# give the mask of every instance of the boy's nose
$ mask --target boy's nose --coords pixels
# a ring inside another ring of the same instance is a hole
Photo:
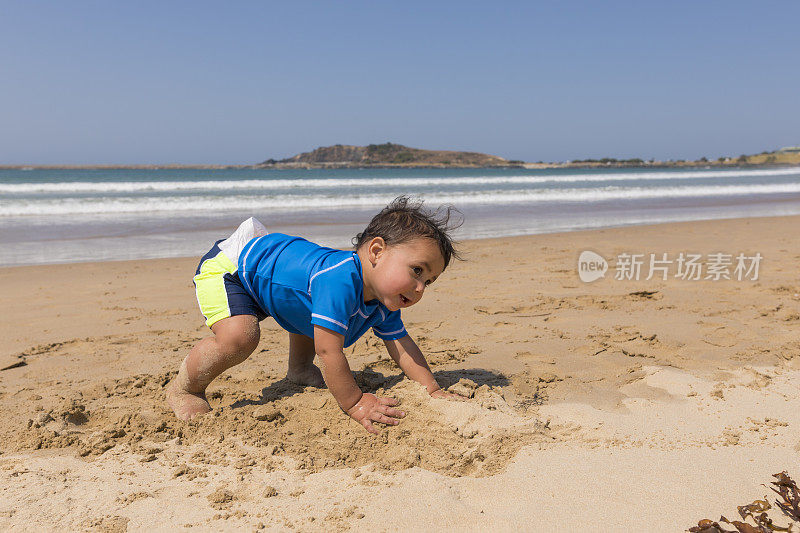
[[[418,280],[417,285],[415,291],[420,294],[420,298],[424,292],[426,286],[424,282],[419,282]]]

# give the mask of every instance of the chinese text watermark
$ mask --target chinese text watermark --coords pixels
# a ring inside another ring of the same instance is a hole
[[[712,280],[757,281],[763,256],[758,252],[752,255],[720,253],[700,254],[681,252],[676,255],[665,253],[622,253],[617,256],[613,268],[615,280],[630,280],[635,281],[656,279],[665,280],[673,278],[689,281]],[[578,261],[578,273],[581,280],[588,283],[604,277],[609,268],[609,264],[603,256],[591,251],[585,251],[580,254]]]

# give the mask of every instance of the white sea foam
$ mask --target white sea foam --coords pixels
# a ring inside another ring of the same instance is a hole
[[[252,195],[174,196],[142,198],[132,197],[109,197],[24,199],[0,205],[0,216],[168,212],[224,212],[233,210],[252,211],[265,209],[302,211],[350,206],[383,206],[393,198],[393,194],[351,194],[303,195],[277,194],[256,196]],[[724,185],[660,187],[628,187],[610,186],[599,188],[538,189],[505,190],[420,194],[431,205],[450,203],[457,205],[470,204],[483,204],[488,205],[551,202],[591,202],[615,200],[658,199],[800,193],[800,183],[779,184]]]
[[[49,193],[53,194],[126,193],[209,191],[223,192],[241,190],[283,190],[295,188],[322,189],[332,189],[374,187],[412,188],[446,186],[513,185],[560,183],[628,181],[653,180],[677,180],[711,178],[764,177],[796,176],[800,179],[800,169],[784,169],[729,170],[713,171],[631,172],[603,173],[579,173],[559,175],[533,175],[436,177],[346,178],[319,179],[315,178],[279,179],[170,181],[88,182],[84,181],[35,183],[0,184],[0,194],[26,194]]]

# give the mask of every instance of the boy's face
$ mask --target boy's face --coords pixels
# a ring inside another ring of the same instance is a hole
[[[364,272],[366,290],[365,295],[370,295],[377,299],[391,311],[411,306],[421,299],[426,287],[438,277],[444,269],[444,260],[436,242],[428,238],[419,238],[399,245],[387,246],[381,237],[368,242],[367,255],[372,268],[366,268]]]

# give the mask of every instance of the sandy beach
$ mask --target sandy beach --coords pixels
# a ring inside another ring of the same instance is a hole
[[[345,352],[362,389],[399,398],[409,416],[374,438],[342,413],[326,389],[300,388],[284,381],[289,337],[270,319],[262,323],[262,341],[253,356],[210,385],[212,412],[189,423],[178,422],[164,402],[164,388],[193,344],[208,334],[197,306],[191,280],[198,258],[0,268],[3,309],[0,374],[0,530],[149,530],[369,530],[684,531],[701,519],[736,515],[736,507],[765,496],[772,475],[783,470],[800,480],[800,249],[796,236],[800,216],[664,224],[464,242],[467,261],[454,263],[416,305],[402,313],[408,330],[421,346],[439,382],[473,396],[466,404],[432,399],[399,372],[376,337],[368,334]],[[676,259],[680,253],[762,255],[757,279],[712,279],[681,279],[672,263],[667,280],[646,279],[649,253]],[[613,263],[603,279],[586,284],[577,277],[578,256],[589,249]],[[614,263],[621,254],[647,254],[640,279],[615,280]]]

